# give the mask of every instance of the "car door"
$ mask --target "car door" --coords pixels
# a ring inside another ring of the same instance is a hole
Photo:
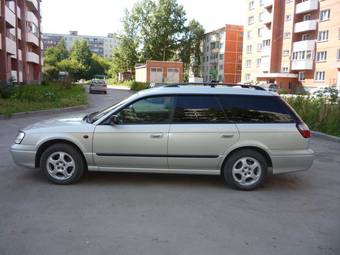
[[[217,99],[214,95],[179,95],[175,97],[175,107],[174,111],[173,122],[170,127],[169,133],[168,152],[168,162],[170,170],[171,169],[211,170],[218,170],[220,164],[224,154],[227,149],[238,140],[239,134],[236,125],[232,123],[227,123],[224,113]]]
[[[118,112],[115,116],[116,123],[108,125],[97,125],[95,130],[93,144],[94,160],[97,166],[103,170],[114,170],[135,169],[136,171],[146,169],[167,169],[167,145],[170,116],[172,104],[172,98],[167,96],[158,96],[156,97],[149,97],[140,99],[126,106]]]

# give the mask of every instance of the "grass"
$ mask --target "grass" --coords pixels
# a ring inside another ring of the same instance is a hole
[[[323,132],[329,134],[329,135],[340,136],[340,99],[337,103],[335,102],[331,102],[324,98],[316,98],[297,96],[299,97],[290,97],[285,99],[296,111],[301,117],[308,126],[313,130]]]
[[[60,108],[83,105],[87,104],[87,94],[83,86],[79,85],[72,85],[52,84],[47,85],[24,85],[14,88],[2,93],[2,98],[0,98],[0,114],[8,116],[12,115],[13,113],[34,111],[41,110]]]

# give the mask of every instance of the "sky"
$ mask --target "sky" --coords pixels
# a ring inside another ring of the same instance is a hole
[[[125,8],[130,9],[137,0],[44,0],[41,2],[42,28],[42,32],[47,33],[69,33],[70,30],[78,30],[79,34],[84,35],[90,35],[105,36],[109,33],[119,32],[121,29],[121,20],[124,14]],[[196,19],[201,23],[207,32],[213,30],[223,27],[224,24],[243,24],[245,15],[244,0],[178,0],[178,3],[184,6],[188,19]]]

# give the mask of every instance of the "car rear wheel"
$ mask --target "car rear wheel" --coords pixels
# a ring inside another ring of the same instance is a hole
[[[83,159],[80,153],[73,146],[66,144],[59,143],[61,144],[55,144],[47,148],[43,153],[41,157],[40,164],[42,170],[49,180],[54,183],[59,184],[70,184],[76,182],[83,174],[85,166]]]
[[[242,190],[252,190],[258,188],[264,184],[267,173],[267,169],[268,167],[265,159],[262,154],[254,150],[244,149],[246,150],[241,150],[234,153],[229,157],[224,165],[223,172],[223,176],[227,184],[234,188]]]

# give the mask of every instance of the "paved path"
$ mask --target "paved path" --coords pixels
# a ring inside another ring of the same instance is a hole
[[[311,171],[271,177],[265,188],[252,192],[242,192],[229,189],[218,176],[103,173],[88,173],[79,184],[68,186],[59,186],[48,183],[39,171],[22,168],[14,165],[7,150],[13,141],[18,128],[48,117],[70,115],[62,114],[0,121],[0,254],[51,255],[56,254],[116,254],[175,255],[240,254],[282,254],[335,255],[340,253],[340,144],[313,138],[310,146],[316,151],[316,159]],[[105,107],[129,95],[131,91],[111,90],[108,95],[91,95],[91,111]]]

